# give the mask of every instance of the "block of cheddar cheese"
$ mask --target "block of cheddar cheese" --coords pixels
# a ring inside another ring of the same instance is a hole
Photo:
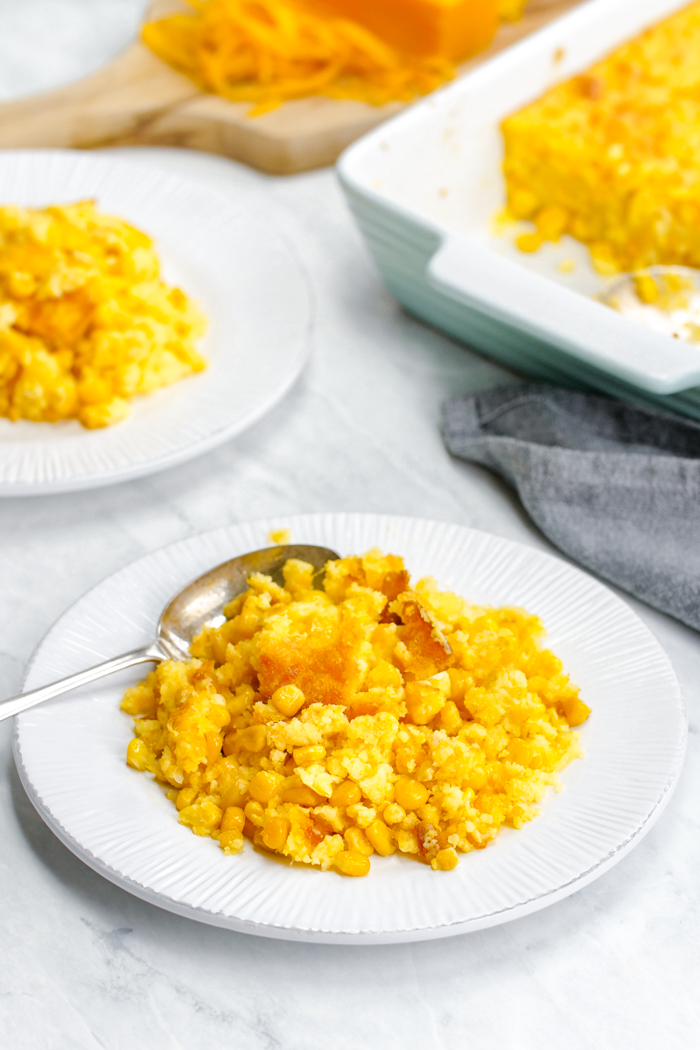
[[[401,51],[411,54],[436,55],[457,61],[465,58],[486,46],[498,26],[497,0],[318,0],[317,6],[335,15],[353,20],[373,31],[387,43]]]

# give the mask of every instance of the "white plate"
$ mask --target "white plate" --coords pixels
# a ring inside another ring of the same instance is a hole
[[[68,150],[0,152],[0,203],[39,206],[96,197],[99,209],[122,216],[154,238],[166,280],[180,285],[202,305],[211,326],[200,347],[209,361],[208,370],[133,402],[131,418],[106,430],[86,431],[75,420],[52,424],[0,419],[0,495],[42,494],[90,488],[126,480],[166,468],[199,455],[244,430],[270,409],[288,391],[307,358],[312,310],[307,280],[293,252],[264,217],[254,215],[234,199],[187,179],[166,174],[147,165]]]
[[[477,603],[521,605],[544,618],[550,643],[593,710],[581,733],[585,757],[563,771],[563,793],[549,792],[539,817],[519,831],[504,830],[486,850],[464,855],[455,871],[442,874],[401,855],[373,859],[371,875],[358,880],[277,864],[246,847],[242,855],[226,857],[214,841],[197,837],[177,823],[176,810],[153,780],[126,767],[125,750],[132,733],[132,719],[118,710],[123,688],[142,677],[137,670],[30,711],[17,718],[14,752],[20,775],[33,804],[58,837],[87,864],[130,893],[174,912],[225,928],[280,938],[337,943],[381,943],[442,937],[490,926],[533,912],[579,889],[619,861],[646,833],[670,796],[682,764],[687,724],[678,682],[663,649],[631,609],[597,581],[560,560],[515,543],[464,527],[415,519],[364,514],[318,514],[233,526],[188,539],[145,557],[108,578],[76,603],[44,638],[30,666],[25,688],[35,687],[149,640],[163,604],[185,583],[226,558],[266,545],[269,528],[290,527],[293,541],[317,543],[347,554],[375,546],[404,555],[414,578],[428,574]]]

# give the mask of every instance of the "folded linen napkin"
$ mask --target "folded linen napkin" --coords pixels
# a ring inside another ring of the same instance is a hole
[[[568,556],[653,606],[700,630],[700,423],[628,405],[603,397],[537,384],[519,383],[453,399],[444,405],[444,439],[451,454],[481,464],[501,474],[516,489],[528,513],[544,534]]]

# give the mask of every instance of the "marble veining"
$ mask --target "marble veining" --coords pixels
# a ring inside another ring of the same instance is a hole
[[[24,794],[10,759],[10,726],[0,723],[0,916],[3,963],[0,975],[0,1045],[17,1050],[169,1050],[235,1047],[244,1050],[561,1050],[685,1050],[700,1043],[700,915],[697,872],[700,868],[700,744],[698,738],[700,650],[696,633],[631,600],[668,652],[685,692],[691,728],[684,774],[666,812],[637,849],[597,882],[547,910],[501,927],[447,940],[389,947],[336,947],[267,941],[196,924],[147,905],[112,886],[74,858],[45,827]],[[438,433],[439,404],[446,397],[506,380],[505,371],[407,317],[382,287],[329,171],[275,180],[220,159],[170,150],[116,151],[196,177],[266,212],[294,245],[312,280],[317,304],[313,357],[303,377],[279,407],[247,433],[202,458],[149,478],[94,492],[0,501],[0,693],[17,692],[32,650],[57,616],[98,580],[148,551],[206,529],[258,517],[325,510],[353,510],[411,514],[468,524],[551,551],[505,486],[486,471],[449,459]],[[4,0],[0,5],[0,95],[7,97],[77,76],[120,50],[144,5],[136,0]]]

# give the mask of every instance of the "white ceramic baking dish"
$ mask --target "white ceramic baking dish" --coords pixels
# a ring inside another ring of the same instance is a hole
[[[409,311],[516,370],[555,382],[597,387],[614,394],[657,403],[700,418],[700,348],[648,330],[593,299],[610,282],[593,271],[586,248],[568,236],[530,256],[515,248],[516,227],[499,225],[495,218],[505,202],[500,121],[507,115],[541,95],[551,84],[576,74],[634,35],[686,5],[687,0],[591,0],[371,133],[347,150],[338,164],[339,177],[351,207],[389,289]],[[566,274],[558,267],[573,260],[575,271]]]

